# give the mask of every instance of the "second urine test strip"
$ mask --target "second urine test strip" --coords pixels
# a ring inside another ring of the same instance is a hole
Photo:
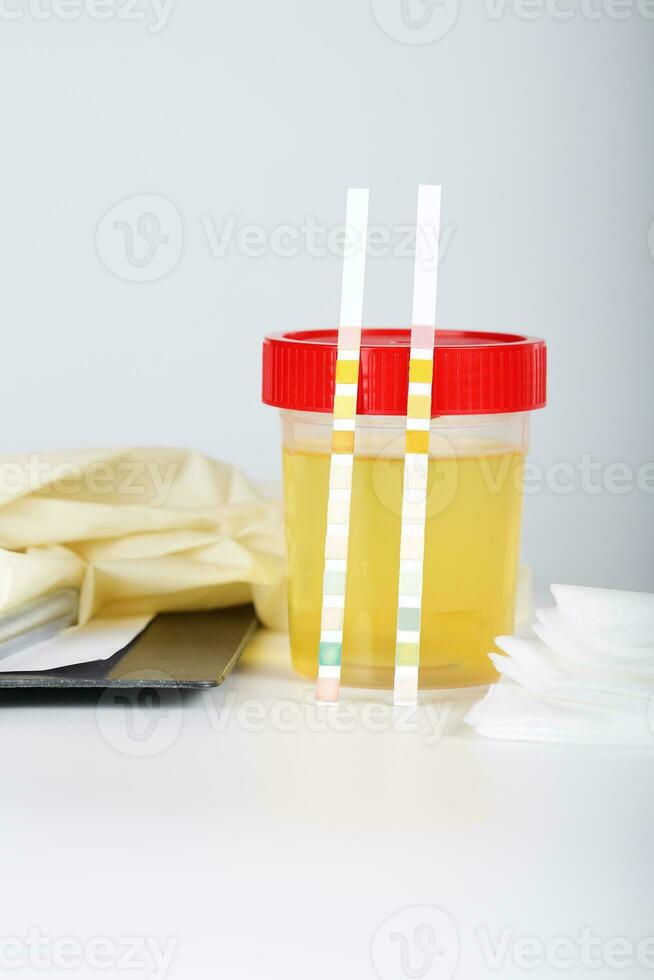
[[[346,584],[357,397],[358,391],[368,217],[369,189],[350,189],[347,196],[346,219],[346,245],[344,257],[341,304],[339,323],[327,516],[320,637],[316,701],[335,704],[339,700]]]
[[[397,617],[394,683],[394,705],[414,705],[417,700],[420,651],[423,568],[433,375],[441,186],[419,185],[412,321],[411,332],[401,528],[399,587]]]

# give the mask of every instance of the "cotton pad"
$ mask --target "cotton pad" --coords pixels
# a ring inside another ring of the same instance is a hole
[[[551,587],[557,606],[537,611],[533,637],[500,636],[495,640],[502,654],[488,654],[501,678],[465,718],[480,734],[491,738],[566,743],[632,745],[654,748],[654,644],[650,639],[654,634],[654,595],[567,586]]]
[[[629,643],[640,644],[654,643],[654,594],[554,584],[550,587],[560,614],[572,623],[595,632],[601,631]]]
[[[501,681],[490,689],[486,697],[472,708],[465,720],[474,727],[478,733],[486,737],[505,740],[547,742],[565,744],[609,745],[633,746],[654,749],[654,738],[651,725],[651,713],[642,704],[639,710],[632,712],[616,712],[599,705],[582,704],[546,698],[526,690],[515,683]]]
[[[537,621],[532,627],[534,633],[553,652],[566,662],[596,669],[602,667],[608,671],[631,672],[649,672],[654,680],[654,644],[632,644],[627,636],[620,638],[616,632],[610,636],[604,631],[584,628],[563,617],[557,608],[548,608],[536,611]]]

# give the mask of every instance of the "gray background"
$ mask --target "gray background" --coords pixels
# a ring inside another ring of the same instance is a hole
[[[347,185],[371,186],[371,222],[391,227],[412,222],[418,181],[443,183],[443,221],[451,233],[441,266],[438,322],[445,327],[515,330],[544,336],[550,347],[550,405],[533,420],[532,459],[545,468],[556,462],[576,465],[584,453],[602,467],[625,462],[634,475],[625,492],[588,493],[578,484],[564,495],[546,487],[526,501],[524,553],[542,584],[553,580],[652,590],[652,493],[635,487],[636,469],[654,459],[652,430],[653,180],[654,21],[633,7],[605,8],[592,18],[573,0],[538,15],[526,20],[509,0],[502,15],[489,3],[442,3],[431,12],[418,0],[408,12],[427,26],[403,28],[399,1],[313,0],[176,0],[164,29],[152,31],[150,4],[134,9],[142,18],[128,21],[119,0],[102,22],[83,9],[76,19],[39,18],[18,0],[5,0],[3,9],[20,15],[0,21],[0,116],[3,127],[3,212],[0,224],[1,302],[5,357],[2,388],[4,452],[129,442],[190,445],[241,465],[256,478],[279,476],[276,413],[259,404],[260,343],[265,331],[335,324],[341,260],[337,255],[246,255],[233,244],[223,257],[213,255],[205,232],[208,219],[219,235],[229,215],[270,232],[281,225],[299,226],[309,216],[329,228],[341,224]],[[108,257],[97,227],[108,210],[126,198],[161,194],[180,215],[184,241],[172,226],[166,247],[177,264],[154,282],[135,282],[126,257]],[[407,324],[410,308],[411,258],[392,254],[370,260],[365,320],[371,324]],[[453,21],[451,29],[432,42],[428,32]]]

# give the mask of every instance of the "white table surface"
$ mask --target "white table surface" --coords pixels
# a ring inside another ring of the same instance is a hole
[[[395,721],[390,705],[375,708],[380,696],[352,694],[319,731],[310,685],[292,675],[285,635],[260,632],[225,685],[207,694],[169,694],[158,707],[115,701],[115,695],[4,693],[0,702],[2,887],[0,926],[0,948],[14,964],[7,976],[222,978],[264,980],[359,980],[389,978],[580,977],[651,977],[637,942],[654,934],[653,836],[654,816],[654,752],[512,744],[482,740],[459,721],[472,695],[430,696],[410,725]],[[524,968],[533,946],[514,945],[519,936],[544,944],[566,935],[576,941],[573,967],[563,970],[552,956],[567,957],[564,946],[548,947],[539,969]],[[79,964],[99,936],[108,939],[105,969]],[[173,955],[167,971],[157,968],[145,940]],[[70,937],[80,945],[67,962],[51,941]],[[596,970],[589,967],[577,940],[588,929]],[[484,955],[484,940],[506,952],[499,969]],[[30,931],[45,940],[40,962],[27,942]],[[617,970],[615,960],[629,961],[622,939],[635,945],[630,966]],[[138,969],[127,969],[126,954],[131,936]],[[420,927],[434,927],[439,951],[430,955],[431,934]]]

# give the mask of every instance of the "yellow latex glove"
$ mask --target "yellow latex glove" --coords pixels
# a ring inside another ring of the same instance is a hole
[[[285,567],[281,504],[266,500],[238,469],[187,450],[162,447],[49,453],[0,457],[0,613],[60,586],[80,588],[80,623],[101,612],[103,616],[212,608],[254,601],[261,618],[269,625],[284,629],[286,620],[284,585]]]

